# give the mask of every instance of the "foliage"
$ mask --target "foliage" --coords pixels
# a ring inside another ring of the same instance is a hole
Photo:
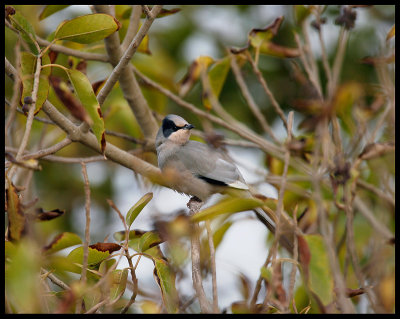
[[[300,5],[280,7],[284,13],[248,26],[247,36],[237,43],[222,35],[223,29],[210,31],[216,55],[198,55],[191,61],[185,60],[181,53],[190,38],[200,31],[196,21],[212,10],[225,10],[252,22],[260,6],[186,6],[168,8],[140,5],[90,5],[91,13],[72,14],[68,5],[27,6],[5,7],[6,106],[5,115],[5,309],[7,313],[194,313],[201,312],[260,313],[343,313],[347,312],[394,313],[395,272],[394,249],[395,215],[395,190],[394,6],[344,6]],[[197,212],[188,204],[192,217],[181,211],[160,218],[152,205],[157,198],[150,189],[158,185],[171,187],[174,176],[163,176],[158,169],[153,140],[161,119],[168,113],[180,114],[199,129],[193,136],[224,153],[229,145],[245,150],[252,148],[262,153],[264,161],[257,171],[260,183],[269,183],[277,189],[277,200],[258,194],[253,198],[226,197]],[[291,236],[294,246],[293,251],[285,250],[275,238],[268,238],[264,264],[260,269],[257,282],[252,282],[243,274],[238,274],[242,300],[231,300],[227,309],[220,309],[215,292],[222,293],[215,280],[215,254],[243,211],[262,207],[277,225],[276,236]],[[109,198],[117,198],[114,175],[122,167],[135,173],[135,178],[144,184],[134,192],[140,199],[133,202],[129,197],[130,209],[122,212]],[[136,272],[145,259],[151,261],[157,291],[148,292]],[[86,166],[97,162],[105,178],[99,183],[87,179]],[[145,230],[136,227],[145,209],[152,210],[153,228]],[[182,287],[187,264],[192,264],[193,274],[191,295]],[[201,297],[202,281],[211,278],[213,293],[206,291],[206,298]],[[109,238],[111,220],[120,220],[120,229]],[[43,24],[50,19],[57,22],[46,31]],[[212,29],[211,19],[201,23],[204,28]],[[366,16],[371,22],[362,27],[361,22]],[[289,230],[282,221],[297,225]],[[103,227],[93,226],[102,221]]]

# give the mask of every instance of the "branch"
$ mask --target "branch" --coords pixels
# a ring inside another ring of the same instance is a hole
[[[268,133],[275,142],[275,143],[279,144],[279,142],[273,133],[271,128],[266,120],[264,116],[261,112],[258,106],[251,95],[244,80],[238,65],[237,66],[236,58],[232,53],[230,56],[230,60],[233,73],[234,73],[237,84],[238,84],[243,96],[247,102],[250,109],[260,124],[264,131]]]
[[[193,230],[191,238],[191,247],[192,269],[192,278],[193,284],[200,306],[202,313],[211,313],[211,306],[208,301],[203,288],[202,283],[200,254],[199,228],[197,223],[193,223]],[[196,198],[192,197],[187,205],[190,210],[190,215],[193,215],[199,211],[203,203]]]
[[[163,6],[157,5],[152,10],[152,16],[147,18],[134,38],[125,52],[122,54],[118,33],[114,33],[104,40],[110,61],[115,67],[97,96],[99,104],[102,105],[108,95],[111,91],[117,81],[120,80],[119,82],[125,98],[130,106],[140,126],[143,133],[146,137],[155,137],[156,133],[158,129],[158,125],[149,107],[133,74],[130,69],[130,61],[141,42],[148,32],[155,18],[161,10]],[[109,13],[109,8],[105,5],[96,5],[95,7],[98,12]]]
[[[104,62],[108,62],[108,56],[104,54],[101,54],[86,52],[79,50],[72,49],[61,45],[53,44],[52,44],[48,41],[37,36],[36,35],[37,42],[41,45],[46,46],[46,47],[50,45],[49,49],[53,50],[51,51],[62,53],[66,55],[69,55],[86,60],[90,60]]]
[[[84,180],[85,202],[86,221],[85,234],[85,240],[83,246],[83,255],[82,270],[80,282],[85,286],[87,280],[86,276],[88,264],[88,253],[90,238],[90,219],[91,221],[90,214],[90,190],[89,181],[88,177],[85,163],[81,163],[82,169],[82,173]],[[76,308],[76,313],[81,313],[83,297],[82,298],[78,298]]]
[[[265,92],[269,98],[273,107],[278,115],[279,115],[284,124],[286,129],[287,129],[288,125],[287,124],[286,118],[283,111],[276,100],[273,94],[269,88],[266,81],[262,75],[257,65],[252,58],[250,53],[246,51],[246,55],[251,64],[252,68],[263,88]]]
[[[131,14],[128,28],[125,36],[123,41],[121,45],[121,50],[125,52],[129,45],[133,40],[139,28],[140,20],[142,12],[142,9],[140,5],[132,5],[132,10]]]
[[[208,239],[210,254],[211,265],[212,279],[213,300],[213,312],[215,313],[219,313],[218,300],[217,286],[216,271],[215,254],[215,250],[212,233],[211,227],[209,218],[205,222],[207,231]]]
[[[40,150],[36,152],[27,154],[28,155],[23,155],[22,158],[23,160],[40,158],[48,155],[56,153],[56,152],[72,143],[72,141],[67,137],[60,142],[48,148]]]

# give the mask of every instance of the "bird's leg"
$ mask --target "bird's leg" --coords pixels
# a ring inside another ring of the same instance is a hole
[[[192,196],[187,204],[187,206],[190,210],[191,215],[199,211],[201,207],[203,204],[202,200],[195,196]]]

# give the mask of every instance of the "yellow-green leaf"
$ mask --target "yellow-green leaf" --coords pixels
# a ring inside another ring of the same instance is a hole
[[[35,32],[32,26],[29,22],[29,21],[25,19],[25,17],[18,12],[17,12],[13,15],[9,15],[9,20],[10,18],[11,23],[20,33],[24,41],[26,41],[29,46],[29,47],[34,54],[37,55],[39,54],[38,50],[35,44],[36,38]]]
[[[215,249],[217,248],[222,241],[223,238],[226,232],[230,227],[232,224],[232,222],[228,221],[217,228],[213,235],[213,241]]]
[[[128,269],[124,268],[126,269],[115,269],[112,273],[112,284],[110,290],[110,299],[113,300],[115,299],[121,294],[125,291],[127,283],[128,271]]]
[[[294,5],[294,13],[295,21],[297,25],[301,25],[304,20],[311,14],[311,10],[310,6],[302,5]]]
[[[63,9],[70,6],[68,5],[46,5],[43,9],[39,16],[39,20],[42,20],[55,13]]]
[[[209,71],[207,75],[212,92],[217,100],[219,96],[226,79],[228,73],[230,68],[230,57],[225,57],[214,64]],[[203,94],[203,105],[208,109],[212,108],[211,104],[207,96],[207,94]]]
[[[50,244],[45,247],[44,246],[44,251],[48,254],[56,252],[61,250],[65,248],[80,244],[83,243],[81,239],[77,234],[68,232],[64,232],[55,237]]]
[[[330,266],[330,262],[328,257],[326,248],[323,239],[320,235],[304,235],[303,237],[307,242],[311,256],[308,268],[309,274],[309,286],[312,291],[320,298],[324,305],[330,304],[333,300],[334,290],[334,284]]]
[[[175,275],[170,266],[165,260],[161,259],[154,259],[154,266],[155,264],[154,275],[155,279],[160,288],[162,296],[163,302],[168,313],[177,313],[179,308],[178,307],[179,300],[178,295],[175,284]]]
[[[263,206],[263,201],[253,198],[228,198],[221,201],[216,204],[201,211],[192,216],[192,220],[197,222],[213,218],[219,215],[229,213],[235,213],[243,211],[251,210],[257,207]]]
[[[7,214],[8,220],[8,238],[13,241],[17,241],[20,239],[25,228],[25,216],[22,210],[22,207],[18,195],[14,186],[10,182],[9,184],[6,193]]]
[[[208,69],[208,68],[214,61],[211,57],[207,56],[200,56],[194,61],[193,61],[189,68],[187,73],[184,77],[180,82],[179,87],[179,94],[182,98],[183,97],[188,93],[193,86],[194,84],[199,78],[202,72]]]
[[[78,17],[71,20],[65,21],[59,25],[55,33],[55,40],[66,40],[86,44],[95,42],[104,39],[119,29],[120,25],[118,21],[110,15],[98,13],[100,14],[90,14]]]
[[[394,24],[388,33],[386,39],[386,41],[388,41],[393,37],[395,36],[395,26]]]
[[[41,264],[43,260],[39,250],[34,240],[25,238],[15,246],[15,250],[5,268],[5,284],[7,296],[7,300],[12,306],[12,313],[40,313],[43,305],[40,293],[43,282],[39,278]]]
[[[144,252],[150,248],[151,248],[163,242],[160,237],[156,232],[148,231],[150,232],[147,232],[141,236],[138,244],[139,252]]]
[[[126,216],[126,220],[128,227],[130,227],[138,215],[153,197],[153,193],[150,192],[146,194],[133,205],[129,210]]]
[[[21,52],[21,69],[20,69],[23,88],[21,99],[21,103],[24,104],[25,97],[32,96],[32,94],[34,83],[34,75],[36,71],[37,58],[32,53],[28,52]],[[39,83],[36,101],[35,110],[35,115],[40,111],[43,104],[46,100],[48,96],[49,90],[49,76],[51,72],[51,67],[46,67],[41,69],[39,79]],[[46,65],[51,63],[49,56],[46,53],[41,60],[41,66]]]
[[[272,24],[264,28],[260,29],[252,29],[249,34],[248,39],[251,46],[255,48],[257,52],[278,57],[297,57],[299,54],[299,50],[296,48],[285,47],[271,42],[271,40],[277,33],[283,20],[283,17],[278,17]]]
[[[72,84],[75,90],[76,94],[92,120],[91,127],[97,139],[100,146],[102,152],[104,153],[105,148],[106,144],[105,137],[105,127],[103,117],[100,106],[95,95],[93,91],[92,86],[87,77],[81,72],[77,70],[73,69],[68,69],[67,73]]]
[[[88,266],[90,267],[94,267],[98,265],[110,255],[111,254],[107,251],[101,251],[88,247]],[[83,246],[80,246],[71,251],[67,257],[68,260],[73,263],[83,264]]]

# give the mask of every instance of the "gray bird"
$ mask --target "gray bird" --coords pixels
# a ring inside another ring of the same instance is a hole
[[[249,188],[241,174],[236,166],[230,158],[224,154],[212,149],[205,144],[197,141],[189,140],[191,131],[194,126],[178,115],[170,114],[163,119],[162,124],[157,134],[155,144],[157,152],[158,164],[163,173],[170,177],[171,187],[180,192],[190,195],[195,196],[202,201],[206,201],[208,197],[215,193],[226,193],[230,190],[237,189],[241,190],[245,197],[252,196],[249,191]],[[269,230],[275,233],[275,223],[270,216],[261,209],[255,209],[257,217],[267,226]],[[284,235],[280,239],[281,244],[291,252],[293,240]]]

